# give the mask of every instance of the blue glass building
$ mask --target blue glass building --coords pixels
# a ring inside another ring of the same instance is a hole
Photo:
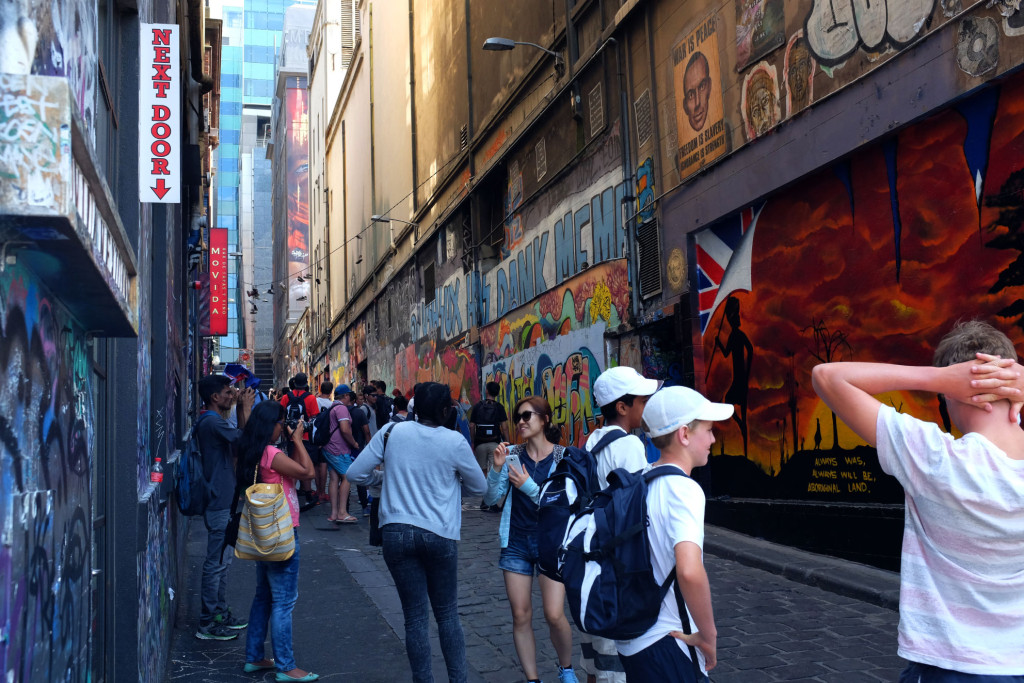
[[[246,0],[242,3],[225,2],[221,5],[223,24],[218,158],[216,180],[216,216],[212,226],[228,229],[228,253],[239,255],[229,259],[229,305],[228,334],[220,339],[219,357],[222,363],[236,361],[240,349],[252,349],[258,342],[247,334],[244,318],[249,312],[247,290],[255,285],[264,293],[270,283],[254,276],[253,263],[243,263],[244,245],[253,243],[253,233],[243,234],[253,226],[253,205],[243,206],[240,200],[240,184],[247,182],[254,183],[253,192],[270,191],[254,186],[259,182],[270,182],[266,173],[246,179],[241,177],[241,156],[252,152],[255,141],[266,138],[264,127],[269,125],[274,88],[275,53],[283,41],[284,10],[289,6],[296,4],[314,7],[316,2],[287,2],[283,0]],[[245,125],[253,129],[243,131]],[[246,257],[252,259],[251,251]]]

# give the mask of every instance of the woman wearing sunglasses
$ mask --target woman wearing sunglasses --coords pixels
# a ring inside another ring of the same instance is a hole
[[[513,412],[514,429],[523,443],[513,446],[502,442],[494,452],[492,469],[488,473],[488,490],[483,502],[488,505],[496,505],[508,493],[499,528],[501,547],[499,566],[503,571],[506,590],[513,615],[513,636],[517,655],[529,682],[539,682],[536,659],[536,645],[532,622],[532,585],[538,558],[537,516],[540,485],[554,469],[565,450],[559,445],[560,429],[551,423],[552,413],[547,401],[541,396],[530,396],[519,401]],[[577,679],[572,669],[572,631],[564,612],[565,592],[563,584],[538,574],[545,618],[559,664],[559,683],[576,683]]]

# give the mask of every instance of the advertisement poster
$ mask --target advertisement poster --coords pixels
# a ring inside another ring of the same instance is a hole
[[[287,221],[288,247],[288,320],[296,320],[304,308],[310,292],[309,252],[308,139],[308,113],[307,102],[308,92],[305,87],[305,79],[291,78],[287,82],[285,113],[287,117],[286,142]]]
[[[726,153],[727,143],[723,103],[716,15],[712,14],[704,19],[672,49],[673,77],[675,89],[678,148],[677,165],[680,179],[684,179]]]
[[[736,26],[737,70],[742,70],[751,63],[760,59],[785,43],[784,26],[783,0],[739,0],[736,4]]]

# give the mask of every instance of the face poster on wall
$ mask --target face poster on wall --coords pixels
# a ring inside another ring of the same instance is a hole
[[[692,31],[673,47],[672,56],[675,92],[678,148],[677,167],[682,180],[726,153],[727,143],[723,112],[721,78],[716,15],[712,14],[701,21]]]
[[[751,63],[760,59],[784,43],[784,17],[782,0],[740,0],[735,3],[736,13],[737,70],[741,70]]]
[[[808,106],[813,99],[813,79],[815,64],[802,29],[791,37],[787,45],[784,62],[784,73],[786,89],[787,117],[791,117]]]
[[[746,138],[750,140],[761,137],[777,125],[780,120],[779,91],[776,67],[766,62],[761,62],[750,71],[744,79],[741,97],[741,112]]]

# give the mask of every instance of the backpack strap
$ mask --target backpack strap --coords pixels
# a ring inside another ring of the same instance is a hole
[[[383,437],[382,452],[382,465],[383,463],[387,445],[391,432],[394,428],[397,423],[390,423],[386,429]]]
[[[691,635],[690,621],[686,608],[685,602],[678,584],[675,565],[673,565],[670,575],[666,580],[666,584],[672,583],[680,616],[680,620],[682,625],[683,633],[687,635]],[[695,681],[701,681],[705,679],[700,667],[695,647],[691,645],[687,644],[688,649],[691,661],[695,674]]]
[[[625,430],[619,429],[615,429],[604,435],[591,450],[591,453],[596,453],[602,450],[615,441],[621,438],[624,438],[630,435]]]

